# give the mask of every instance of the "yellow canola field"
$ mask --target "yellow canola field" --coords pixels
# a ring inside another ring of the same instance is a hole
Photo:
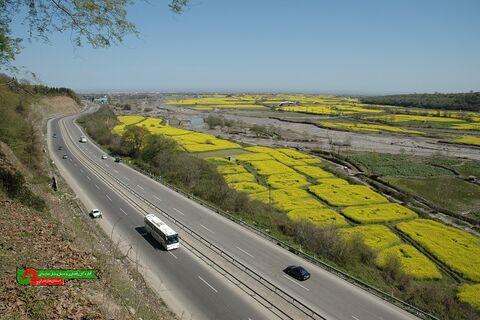
[[[333,177],[333,174],[330,173],[324,170],[319,167],[313,166],[295,166],[294,169],[304,174],[316,179],[321,178],[326,178]]]
[[[204,159],[216,165],[223,165],[232,164],[234,163],[225,158],[219,157],[209,157]]]
[[[347,217],[351,219],[356,222],[365,224],[370,223],[386,223],[394,221],[409,219],[417,217],[416,213],[408,208],[396,203],[386,203],[384,204],[378,204],[363,206],[355,206],[347,207],[342,209],[342,213]]]
[[[248,193],[249,194],[263,192],[267,191],[266,187],[254,182],[238,182],[236,183],[232,183],[228,184],[230,187],[240,192]]]
[[[345,180],[340,178],[321,178],[316,180],[318,184],[322,184],[326,185],[339,187],[349,185],[348,181]]]
[[[277,109],[281,111],[294,112],[309,113],[313,114],[334,115],[346,115],[358,113],[380,113],[384,111],[380,109],[375,109],[365,108],[357,106],[351,105],[311,105],[309,106],[293,106],[281,107]]]
[[[397,133],[414,134],[423,134],[423,132],[412,130],[403,129],[403,128],[386,125],[376,124],[357,123],[343,122],[338,122],[320,121],[319,124],[324,127],[333,129],[337,129],[353,131],[364,132],[372,132],[379,133],[385,131]]]
[[[339,186],[322,184],[309,187],[309,190],[317,196],[331,205],[336,206],[344,206],[365,205],[383,203],[388,203],[388,200],[384,197],[365,186],[357,185],[337,185]]]
[[[116,125],[113,129],[112,127],[112,132],[114,132],[112,133],[122,136],[126,129],[126,125],[124,124],[120,124],[122,125]]]
[[[273,160],[273,159],[270,155],[263,153],[250,153],[252,154],[245,153],[247,154],[243,154],[237,155],[235,156],[237,160],[242,161],[256,161],[269,160]]]
[[[368,119],[375,119],[384,121],[397,123],[398,122],[437,122],[454,123],[456,122],[461,123],[465,122],[464,120],[453,118],[429,116],[413,115],[397,114],[388,115],[368,117]]]
[[[250,195],[252,199],[258,200],[267,204],[270,204],[270,197],[273,205],[277,208],[286,212],[297,209],[306,208],[304,209],[319,208],[324,208],[325,206],[320,202],[312,197],[307,191],[301,189],[291,188],[286,189],[281,189],[268,191]]]
[[[287,173],[295,173],[295,171],[287,166],[277,161],[273,160],[266,160],[264,161],[249,161],[248,163],[261,175],[267,175]]]
[[[307,163],[302,160],[291,157],[282,152],[272,148],[260,146],[252,146],[254,147],[249,147],[243,148],[248,151],[266,154],[270,155],[273,158],[279,162],[280,162],[288,166],[295,166],[306,165]]]
[[[459,229],[442,224],[442,223],[426,219],[417,219],[412,221],[397,224],[396,228],[408,236],[423,247],[452,270],[456,272],[466,279],[476,281],[480,281],[480,238]]]
[[[474,122],[472,123],[455,124],[451,126],[450,125],[450,129],[464,130],[473,130],[480,131],[480,122]]]
[[[303,159],[301,160],[307,164],[317,164],[321,163],[321,160],[319,158],[315,158],[313,157],[309,159]]]
[[[211,111],[215,109],[237,109],[258,110],[265,110],[269,108],[262,105],[250,104],[228,104],[226,105],[216,105],[200,106],[192,107],[193,110],[202,111]]]
[[[296,173],[283,173],[281,174],[272,174],[267,177],[267,184],[276,189],[289,188],[302,188],[308,186],[310,184],[303,175]]]
[[[191,131],[183,129],[176,128],[174,127],[165,126],[161,126],[159,127],[145,127],[150,133],[155,134],[161,134],[166,135],[171,137],[174,136],[189,134],[191,133]]]
[[[341,236],[345,239],[353,239],[357,237],[361,238],[364,244],[373,250],[378,252],[379,251],[400,243],[401,241],[399,237],[387,227],[383,225],[366,225],[364,226],[360,226],[349,228],[343,228],[339,230]]]
[[[250,173],[237,173],[239,174],[234,174],[224,175],[225,182],[226,181],[229,185],[230,183],[245,182],[254,182],[256,181],[254,176]]]
[[[464,143],[467,144],[480,145],[480,137],[468,136],[463,136],[454,140],[454,142]]]
[[[458,299],[463,302],[467,303],[471,305],[475,308],[479,310],[480,310],[480,284],[464,284],[459,287],[459,290],[457,294]]]
[[[160,118],[146,118],[145,120],[135,123],[134,124],[138,126],[143,127],[150,130],[150,128],[157,127],[165,127],[161,125],[162,121]]]
[[[217,171],[222,174],[224,175],[229,174],[246,173],[247,172],[245,168],[243,166],[239,165],[220,165],[217,167]]]
[[[218,97],[210,97],[198,98],[178,100],[173,100],[164,102],[164,104],[179,105],[227,105],[250,104],[254,104],[256,99],[250,96],[234,97],[230,97],[220,96]]]
[[[312,209],[297,209],[290,211],[287,215],[291,220],[296,221],[301,221],[303,220],[318,226],[332,225],[339,226],[346,226],[347,224],[346,220],[339,214],[333,210],[328,208],[314,208]]]
[[[434,263],[414,247],[408,244],[401,244],[382,250],[376,257],[375,263],[379,268],[384,268],[387,264],[389,257],[397,258],[401,269],[405,273],[419,280],[438,279],[442,278],[442,275]]]
[[[298,151],[286,148],[277,148],[275,150],[280,152],[290,157],[291,158],[304,161],[306,159],[316,159],[316,158]]]
[[[145,120],[145,117],[141,116],[129,115],[125,116],[118,116],[117,119],[122,123],[126,125],[129,125],[137,123],[142,121]]]
[[[190,133],[171,137],[175,140],[188,152],[200,152],[218,150],[229,149],[233,149],[240,148],[239,144],[222,139],[219,139],[212,135],[203,133],[193,132]]]

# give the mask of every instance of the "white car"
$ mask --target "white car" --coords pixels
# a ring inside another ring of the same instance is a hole
[[[93,218],[102,218],[103,214],[100,210],[95,208],[91,210],[90,215]]]
[[[109,157],[107,155],[103,155],[102,154],[101,159],[106,159]]]

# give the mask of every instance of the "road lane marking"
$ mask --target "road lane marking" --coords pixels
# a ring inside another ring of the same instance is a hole
[[[109,201],[113,201],[112,200],[107,194],[105,196],[107,197]]]
[[[79,171],[83,173],[84,172],[83,169],[79,169],[81,170]]]
[[[199,225],[208,231],[212,233],[214,233],[214,232],[202,224]]]
[[[137,187],[143,190],[146,190],[144,188],[137,184]]]
[[[298,283],[294,280],[285,275],[283,275],[285,278],[291,281],[304,289],[308,291],[310,291],[309,289]]]
[[[119,171],[115,169],[113,169],[118,175]]]
[[[155,197],[157,200],[162,201],[160,198],[155,195],[152,196]]]
[[[99,190],[100,190],[99,186],[95,184],[95,187]]]
[[[75,163],[73,163],[76,168],[77,166],[77,164]]]
[[[237,249],[244,253],[252,258],[253,258],[255,257],[244,250],[237,246],[236,247]]]
[[[172,209],[183,215],[186,215],[184,213],[176,208],[174,208]]]
[[[86,176],[88,180],[90,180],[92,179],[88,176]]]
[[[351,317],[356,320],[360,320],[360,319],[353,315]]]
[[[72,162],[72,159],[70,157],[69,160],[70,161]]]
[[[131,180],[127,177],[124,177],[124,179],[125,179],[129,181]]]
[[[176,259],[178,259],[176,255],[175,255],[170,251],[168,252]]]
[[[119,208],[126,216],[127,214],[122,208]]]
[[[208,286],[216,293],[218,293],[218,292],[215,288],[202,278],[203,277],[198,276],[198,278]]]

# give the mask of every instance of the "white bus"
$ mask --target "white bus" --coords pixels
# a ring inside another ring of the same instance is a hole
[[[179,244],[178,235],[173,229],[168,226],[163,222],[154,214],[147,214],[144,219],[145,227],[147,232],[151,234],[166,250],[170,250],[179,248]]]

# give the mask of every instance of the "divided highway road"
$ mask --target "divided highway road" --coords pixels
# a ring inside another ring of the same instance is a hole
[[[379,298],[304,260],[247,229],[177,193],[121,163],[114,163],[112,159],[101,160],[102,151],[93,142],[79,143],[77,138],[84,134],[74,120],[80,115],[74,115],[59,119],[55,119],[49,122],[49,150],[62,174],[83,201],[100,208],[104,213],[104,223],[115,224],[115,232],[143,258],[151,273],[159,277],[158,283],[166,290],[167,296],[166,301],[175,311],[186,310],[195,319],[273,319],[275,316],[223,278],[215,274],[209,267],[183,248],[170,252],[160,251],[143,236],[143,216],[120,194],[105,184],[106,177],[101,177],[98,170],[93,170],[93,163],[100,166],[161,209],[228,253],[259,274],[327,319],[367,320],[374,319],[396,320],[401,319],[416,319],[414,316]],[[300,264],[306,267],[313,276],[305,282],[299,282],[285,275],[282,271],[286,266],[293,264]],[[69,159],[61,159],[63,154],[67,154]],[[57,133],[57,138],[52,138],[53,133]],[[64,150],[57,150],[61,144]]]

